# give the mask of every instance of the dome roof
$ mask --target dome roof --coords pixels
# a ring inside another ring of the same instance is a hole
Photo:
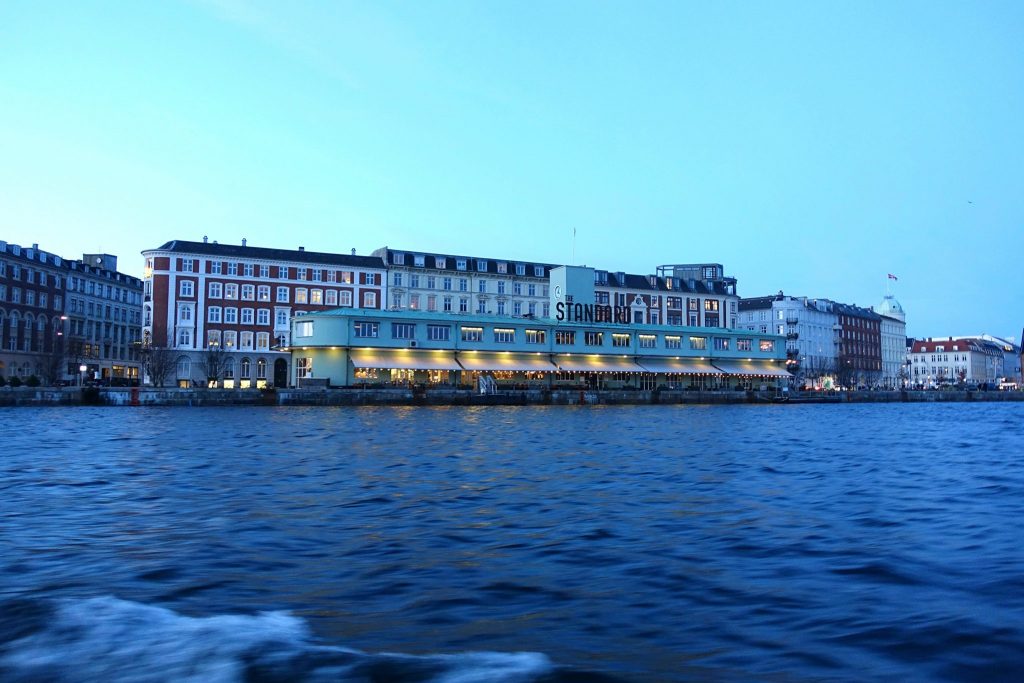
[[[886,295],[881,303],[876,310],[879,314],[905,321],[905,313],[901,305],[893,295]]]

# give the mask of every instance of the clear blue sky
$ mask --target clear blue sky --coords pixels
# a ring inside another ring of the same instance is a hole
[[[1024,55],[1024,2],[609,3],[605,2],[246,2],[242,0],[138,2],[0,2],[0,238],[71,256],[98,250],[118,254],[123,271],[141,273],[141,251],[172,239],[248,240],[252,245],[366,253],[382,246],[568,263],[576,227],[576,263],[646,274],[663,262],[721,261],[747,297],[779,291],[872,306],[882,300],[888,272],[900,277],[894,291],[907,310],[910,335],[988,333],[1019,336],[1024,322]]]

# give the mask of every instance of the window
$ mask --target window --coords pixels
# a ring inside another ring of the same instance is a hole
[[[312,357],[298,357],[296,360],[296,368],[297,378],[300,379],[311,377],[313,372]]]
[[[323,269],[312,269],[312,281],[319,282],[323,280]]]
[[[245,277],[253,277],[254,273],[254,264],[250,263],[246,263],[243,267],[243,272]]]
[[[257,317],[256,319],[257,325],[265,326],[270,324],[270,313],[269,309],[257,309]]]
[[[289,279],[289,272],[286,266],[280,265],[277,267],[278,279]]]
[[[354,323],[354,336],[360,338],[374,338],[378,337],[379,329],[379,323],[366,321],[358,321]]]
[[[626,347],[630,346],[631,341],[630,334],[624,333],[612,333],[612,347]]]
[[[521,276],[525,275],[526,269],[525,264],[517,263],[515,266],[515,274]]]
[[[179,295],[182,297],[194,297],[194,282],[191,280],[181,280],[179,288]]]
[[[487,279],[479,279],[478,282],[478,293],[487,293]]]
[[[459,313],[467,313],[468,309],[469,299],[465,297],[460,297],[459,302]]]
[[[425,263],[425,257],[422,255],[414,255],[414,265],[418,267],[424,267]]]
[[[313,321],[299,321],[294,324],[295,336],[298,337],[313,337]]]
[[[774,340],[760,340],[759,345],[760,351],[765,352],[774,352]]]
[[[515,339],[515,330],[510,328],[494,328],[494,343],[514,343]]]
[[[537,277],[543,277],[544,275],[544,268],[543,266],[535,265],[534,268],[534,276]]]
[[[704,306],[705,311],[713,312],[717,312],[719,309],[719,301],[715,299],[705,299]]]
[[[603,346],[603,332],[595,331],[585,331],[585,346]]]
[[[354,275],[352,271],[341,271],[341,276],[340,282],[346,284],[352,284],[354,281]]]
[[[646,335],[642,334],[638,335],[638,339],[640,348],[655,348],[657,339],[656,335]]]
[[[239,350],[250,351],[253,349],[253,333],[250,331],[244,331],[240,333],[240,339]]]
[[[520,282],[513,282],[513,295],[519,296],[522,295],[522,286]]]
[[[487,302],[483,299],[478,300],[477,314],[487,314]]]
[[[255,286],[250,284],[244,284],[241,288],[241,297],[243,300],[247,300],[251,301],[255,299]]]
[[[308,290],[305,288],[296,288],[295,293],[295,304],[304,304],[308,303]]]
[[[364,292],[362,297],[363,301],[363,308],[376,308],[377,304],[377,296],[375,292]]]
[[[462,341],[469,342],[481,342],[483,339],[483,328],[479,327],[461,327],[461,335]]]
[[[463,258],[459,258],[461,259],[457,259],[456,264],[457,270],[463,271],[467,269],[467,260]]]
[[[265,332],[260,332],[256,334],[256,344],[255,346],[256,350],[264,351],[269,349],[269,333]],[[261,376],[258,374],[258,378],[265,378],[265,363],[262,359],[258,362],[264,364],[263,370],[264,374]],[[258,371],[259,373],[259,363],[258,365]]]
[[[221,314],[222,312],[220,307],[212,306],[208,308],[208,322],[213,323],[221,323]]]
[[[263,302],[270,302],[270,286],[262,285],[257,288],[257,300]]]
[[[224,317],[224,324],[237,324],[238,320],[238,309],[233,307],[228,307],[223,309]]]
[[[179,330],[178,337],[178,346],[190,346],[192,337],[191,334],[191,330],[187,328]]]
[[[303,267],[297,269],[297,280],[307,280],[307,268]]]
[[[500,274],[507,274],[507,263],[503,262],[497,262],[497,272]]]
[[[268,265],[260,265],[260,278],[269,278],[270,269]]]
[[[339,305],[342,307],[351,307],[353,302],[352,301],[352,292],[347,290],[343,290],[339,292]]]
[[[393,263],[396,265],[404,265],[405,261],[405,254],[401,252],[393,252]]]
[[[446,291],[452,291],[452,277],[443,277],[442,280],[442,289]]]
[[[506,280],[497,280],[497,294],[501,295],[505,294],[506,284]]]
[[[233,300],[238,298],[238,285],[233,283],[226,283],[224,289],[224,298]]]
[[[395,339],[410,340],[415,338],[416,325],[411,323],[392,323],[392,338]]]
[[[393,275],[393,286],[402,286],[403,273],[399,272],[395,272]]]
[[[409,308],[412,310],[420,310],[420,294],[410,294],[409,299]]]
[[[241,312],[241,324],[252,325],[254,321],[254,309],[250,308],[244,308]]]
[[[576,331],[557,330],[555,333],[555,344],[560,345],[575,345]]]
[[[289,303],[289,287],[285,286],[278,286],[276,289],[276,301],[279,303]]]
[[[681,337],[672,335],[666,335],[665,340],[665,349],[681,349]]]
[[[501,316],[505,315],[506,311],[506,302],[499,300],[497,303],[497,312],[496,310],[497,315]]]
[[[190,259],[185,259],[181,262],[183,267],[181,268],[182,272],[194,272],[194,261]]]
[[[459,278],[459,291],[464,292],[468,291],[468,278]]]
[[[452,304],[453,298],[450,296],[444,296],[443,299],[443,312],[452,312]]]
[[[525,340],[527,344],[544,344],[546,339],[546,330],[537,330],[527,329],[525,332]]]
[[[513,316],[522,316],[522,303],[519,301],[513,301]]]
[[[435,266],[439,269],[443,269],[447,268],[446,261],[446,257],[435,257]]]
[[[323,290],[319,289],[312,289],[310,292],[310,299],[309,303],[315,305],[323,305]]]
[[[728,338],[714,337],[714,350],[728,350],[730,347]]]
[[[691,336],[689,339],[690,344],[690,348],[694,350],[704,350],[708,347],[706,347],[707,338],[705,337]]]
[[[752,350],[752,343],[750,339],[738,339],[736,343],[736,349],[739,351],[748,351]]]
[[[214,298],[218,299],[222,297],[222,284],[218,282],[210,282],[208,288],[208,298],[214,299]]]
[[[536,285],[533,283],[529,283],[527,288],[527,292],[528,296],[536,296]]]
[[[450,326],[444,325],[433,325],[427,324],[427,339],[431,341],[450,341]]]

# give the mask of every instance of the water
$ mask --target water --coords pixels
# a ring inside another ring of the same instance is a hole
[[[1020,680],[1024,666],[1024,404],[877,405],[286,409],[17,409],[0,411],[0,680],[61,680],[623,681]]]

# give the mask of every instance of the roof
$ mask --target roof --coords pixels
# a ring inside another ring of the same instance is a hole
[[[938,351],[938,347],[943,347],[942,352],[946,353],[954,351],[953,346],[957,346],[956,352],[978,351],[981,350],[976,340],[966,339],[953,340],[946,338],[941,339],[929,339],[908,341],[908,348],[911,353],[934,353]]]
[[[144,251],[143,255],[150,251],[168,251],[185,254],[192,254],[276,261],[306,262],[316,264],[331,264],[367,268],[384,269],[384,262],[380,257],[339,254],[301,250],[292,250],[224,244],[213,242],[197,242],[181,240],[172,240],[153,250]]]
[[[0,240],[0,254],[6,258],[20,261],[24,267],[40,267],[55,268],[67,272],[67,276],[91,275],[118,282],[128,286],[142,288],[142,280],[136,277],[120,271],[107,269],[87,263],[80,259],[68,259],[41,249],[36,245],[25,247]]]
[[[425,269],[444,270],[455,272],[498,274],[498,263],[514,265],[522,264],[528,267],[526,276],[535,277],[532,270],[536,266],[544,267],[544,273],[542,277],[547,278],[552,268],[558,267],[557,265],[538,262],[509,259],[498,259],[475,256],[445,254],[385,247],[373,253],[379,255],[386,253],[388,266],[399,265],[405,267],[415,267],[415,260],[410,260],[411,257],[420,256],[424,257],[424,263],[421,267]],[[481,272],[478,268],[478,261],[486,261],[486,270]],[[457,265],[459,260],[466,261],[466,269],[458,269]],[[403,264],[396,263],[396,258],[400,254],[403,258]],[[438,267],[438,260],[444,260],[444,267]],[[505,274],[515,274],[513,266],[513,272]]]

